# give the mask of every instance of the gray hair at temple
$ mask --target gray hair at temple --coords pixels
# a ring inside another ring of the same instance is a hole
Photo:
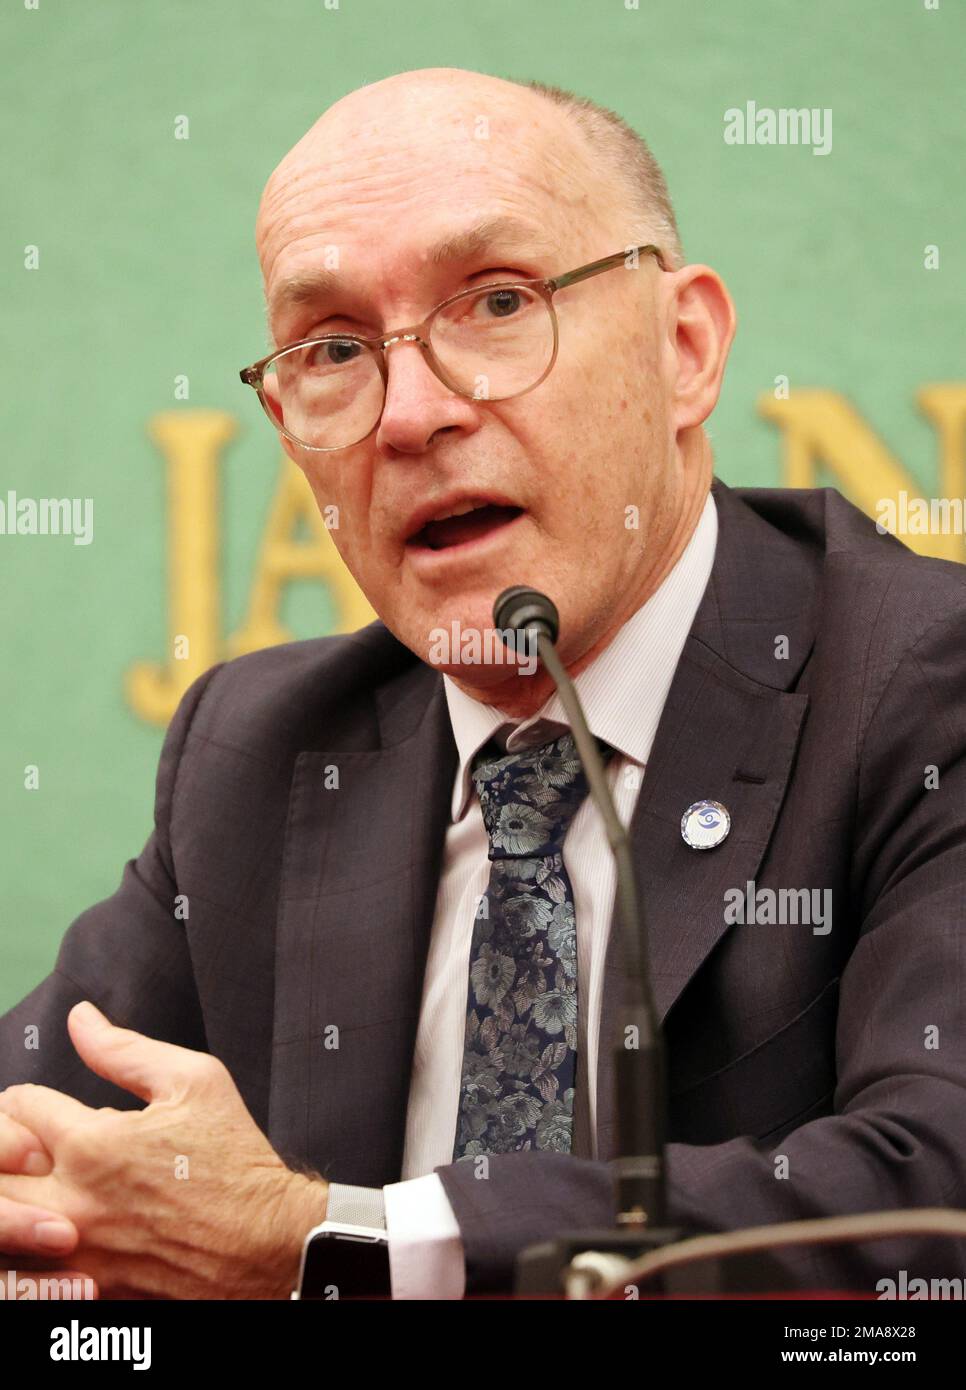
[[[532,90],[552,101],[571,117],[590,143],[608,160],[626,183],[633,199],[633,214],[641,220],[640,240],[653,239],[661,249],[670,268],[678,268],[685,262],[676,219],[663,172],[644,139],[620,116],[590,99],[540,81],[510,79],[520,86]]]

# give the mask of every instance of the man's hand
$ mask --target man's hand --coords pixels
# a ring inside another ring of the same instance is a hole
[[[0,1267],[26,1273],[40,1269],[53,1277],[74,1279],[80,1277],[79,1272],[66,1267],[79,1239],[76,1227],[54,1211],[0,1197]],[[0,1173],[20,1173],[43,1177],[50,1173],[53,1165],[50,1156],[33,1133],[0,1112]]]
[[[50,1088],[32,1085],[14,1085],[0,1094],[0,1159],[33,1149],[47,1153],[54,1166],[45,1174],[0,1172],[0,1250],[23,1248],[58,1263],[94,1277],[103,1297],[282,1298],[294,1287],[303,1236],[325,1216],[327,1182],[288,1170],[252,1120],[225,1066],[217,1059],[113,1026],[91,1003],[77,1004],[68,1017],[68,1030],[78,1054],[95,1073],[149,1102],[144,1110],[93,1109]],[[68,1241],[60,1250],[44,1252],[24,1234],[55,1213],[80,1235],[75,1247]]]

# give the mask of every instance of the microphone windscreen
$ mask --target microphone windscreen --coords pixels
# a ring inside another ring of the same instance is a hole
[[[543,627],[552,642],[556,642],[559,632],[559,614],[551,599],[535,589],[517,585],[503,590],[495,601],[493,611],[495,627],[500,630],[521,631],[532,625]]]

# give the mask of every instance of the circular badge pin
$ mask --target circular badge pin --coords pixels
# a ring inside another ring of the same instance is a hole
[[[682,817],[681,826],[681,834],[686,844],[695,849],[704,850],[714,848],[724,840],[730,832],[731,820],[729,812],[723,804],[712,800],[701,800],[689,806]]]

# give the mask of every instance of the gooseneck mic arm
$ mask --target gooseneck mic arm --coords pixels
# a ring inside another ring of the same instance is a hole
[[[505,643],[518,649],[516,634],[526,634],[536,643],[537,654],[556,685],[595,802],[603,820],[617,869],[617,895],[624,953],[623,997],[615,1049],[615,1079],[617,1110],[617,1222],[626,1229],[663,1227],[666,1217],[664,1158],[666,1114],[666,1065],[664,1046],[651,986],[646,935],[627,832],[617,815],[596,741],[591,734],[576,691],[554,646],[559,632],[559,614],[549,597],[531,588],[516,585],[501,592],[493,607],[494,622]]]

